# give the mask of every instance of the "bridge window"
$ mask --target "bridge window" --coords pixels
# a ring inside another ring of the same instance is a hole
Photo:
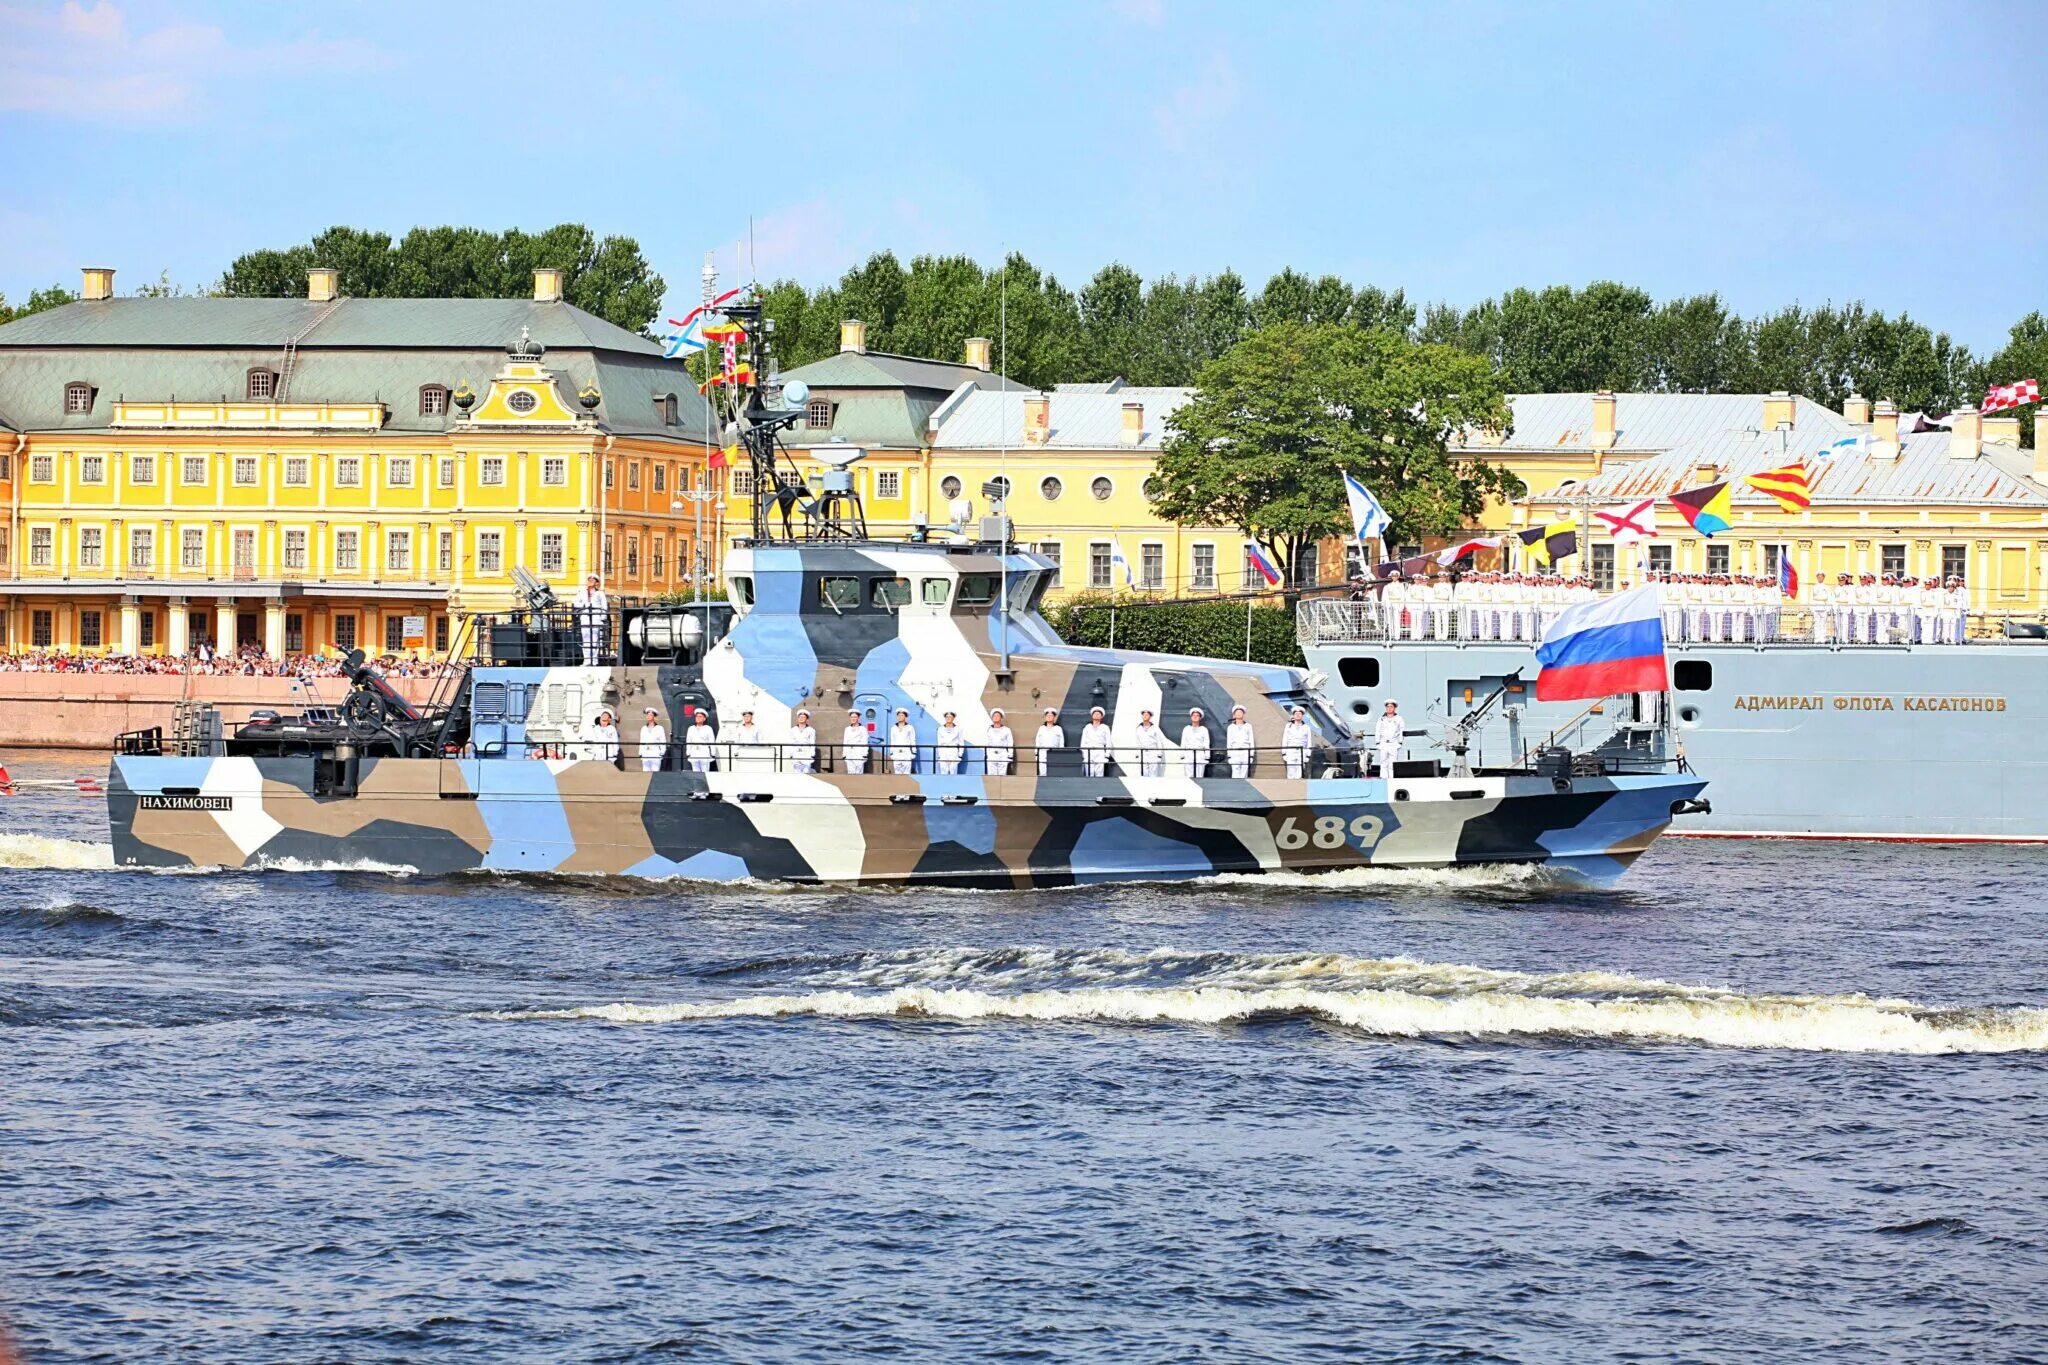
[[[860,589],[859,578],[852,576],[822,576],[819,581],[819,599],[822,606],[839,611],[856,610],[860,605]]]
[[[980,606],[987,605],[995,600],[998,589],[998,576],[993,574],[963,574],[959,579],[958,600],[962,606]]]
[[[1340,659],[1338,665],[1339,678],[1345,686],[1363,688],[1377,688],[1381,682],[1381,662],[1378,658],[1366,656],[1348,656]]]
[[[730,596],[734,603],[742,610],[752,607],[754,601],[754,585],[751,576],[737,575],[730,579]]]
[[[945,578],[926,578],[921,581],[922,602],[927,606],[944,607],[950,599],[951,583]]]
[[[871,601],[875,606],[896,611],[910,602],[910,584],[906,577],[874,578],[871,589]]]
[[[1678,691],[1709,691],[1713,684],[1713,667],[1711,661],[1698,659],[1680,659],[1673,664],[1673,686]]]

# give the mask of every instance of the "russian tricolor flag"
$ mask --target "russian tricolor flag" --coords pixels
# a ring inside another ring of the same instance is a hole
[[[1276,564],[1256,541],[1246,540],[1245,545],[1246,560],[1269,587],[1278,586],[1282,580],[1282,575]]]
[[[1559,614],[1536,653],[1539,669],[1535,686],[1538,701],[1590,700],[1623,693],[1665,691],[1670,689],[1657,587],[1650,586],[1570,607]]]

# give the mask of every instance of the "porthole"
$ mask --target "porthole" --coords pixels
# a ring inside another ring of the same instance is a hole
[[[1042,497],[1049,502],[1058,500],[1063,491],[1063,483],[1058,477],[1048,476],[1041,481],[1040,490]]]
[[[1688,728],[1695,727],[1700,723],[1701,715],[1698,707],[1689,705],[1680,707],[1677,713],[1680,724]]]
[[[1111,480],[1104,476],[1099,476],[1091,481],[1090,489],[1092,496],[1099,501],[1107,501],[1113,494],[1114,486]]]

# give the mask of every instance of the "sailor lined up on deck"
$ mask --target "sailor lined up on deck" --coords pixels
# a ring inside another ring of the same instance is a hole
[[[591,756],[601,761],[615,762],[620,754],[620,738],[613,713],[609,710],[601,710],[596,717],[591,733],[593,752]]]
[[[886,750],[891,772],[900,775],[907,775],[914,772],[917,746],[916,732],[911,724],[907,708],[899,708],[895,714],[895,721],[888,733]]]
[[[608,599],[602,588],[599,576],[592,573],[572,599],[572,611],[580,633],[581,661],[584,666],[596,666],[601,663],[603,638],[608,620]]]
[[[1080,747],[1085,775],[1092,777],[1105,777],[1112,744],[1112,733],[1105,721],[1105,709],[1099,705],[1091,709],[1089,724],[1082,731]]]
[[[1286,776],[1291,779],[1299,779],[1303,777],[1313,739],[1313,732],[1307,721],[1307,712],[1305,706],[1297,705],[1292,708],[1289,721],[1282,731],[1282,754]]]
[[[1230,776],[1236,779],[1249,778],[1256,746],[1255,728],[1248,722],[1246,707],[1239,705],[1233,708],[1231,721],[1226,732],[1226,751],[1228,756]]]
[[[847,724],[842,733],[842,759],[845,773],[858,775],[865,773],[869,756],[870,736],[860,711],[856,708],[849,710]]]
[[[662,769],[668,743],[667,731],[660,721],[660,713],[657,708],[650,706],[643,709],[644,722],[639,732],[638,739],[641,770],[648,773],[658,772]]]
[[[691,771],[702,773],[711,771],[715,752],[716,733],[708,723],[709,715],[706,709],[699,707],[694,710],[691,724],[686,730],[684,740],[684,757]]]
[[[1037,774],[1042,777],[1048,775],[1051,751],[1065,749],[1066,735],[1060,723],[1058,709],[1049,707],[1044,710],[1041,725],[1033,738],[1037,753]]]
[[[1199,706],[1189,710],[1189,722],[1183,729],[1180,737],[1181,761],[1184,775],[1194,777],[1206,776],[1212,752],[1212,739],[1206,724],[1203,710]]]
[[[789,741],[789,756],[794,772],[807,774],[815,772],[817,755],[817,736],[811,722],[811,714],[808,709],[800,708],[795,714]]]
[[[1394,768],[1403,739],[1403,726],[1396,701],[1388,700],[1376,724],[1375,731],[1375,753],[1379,777],[1390,780],[1394,774]]]
[[[998,707],[990,710],[991,723],[984,745],[985,768],[989,776],[1009,776],[1014,757],[1015,737],[1007,725],[1005,712]]]
[[[1155,722],[1152,710],[1141,708],[1140,717],[1135,736],[1139,769],[1142,776],[1153,777],[1164,775],[1166,738]]]
[[[936,771],[943,775],[958,775],[966,750],[966,741],[964,733],[957,723],[957,713],[947,710],[943,715],[941,724],[935,736],[935,757]]]

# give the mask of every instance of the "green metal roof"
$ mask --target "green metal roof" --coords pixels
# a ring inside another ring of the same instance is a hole
[[[969,381],[984,389],[1017,388],[1024,387],[972,366],[880,352],[840,352],[784,373],[784,379],[799,379],[816,389],[899,389],[922,390],[941,398]]]
[[[613,432],[699,442],[705,438],[704,408],[684,367],[663,358],[657,345],[567,304],[511,300],[343,300],[333,307],[296,300],[131,298],[67,305],[0,327],[0,412],[11,429],[41,432],[106,431],[113,401],[241,400],[250,368],[281,368],[286,342],[318,320],[296,346],[287,396],[291,401],[383,402],[389,410],[388,431],[445,432],[455,415],[421,416],[417,394],[424,385],[483,387],[501,368],[523,329],[547,349],[542,359],[570,396],[594,379],[603,397],[597,415]],[[95,388],[91,412],[66,413],[63,389],[75,380]],[[657,396],[675,394],[680,421],[671,427],[661,420]]]
[[[542,303],[527,299],[342,299],[325,304],[296,299],[189,297],[161,298],[131,297],[68,304],[0,326],[0,348],[69,346],[165,348],[282,346],[296,337],[301,348],[448,348],[508,346],[526,329],[533,340],[548,348],[599,348],[659,356],[661,348],[650,340],[563,302]]]

